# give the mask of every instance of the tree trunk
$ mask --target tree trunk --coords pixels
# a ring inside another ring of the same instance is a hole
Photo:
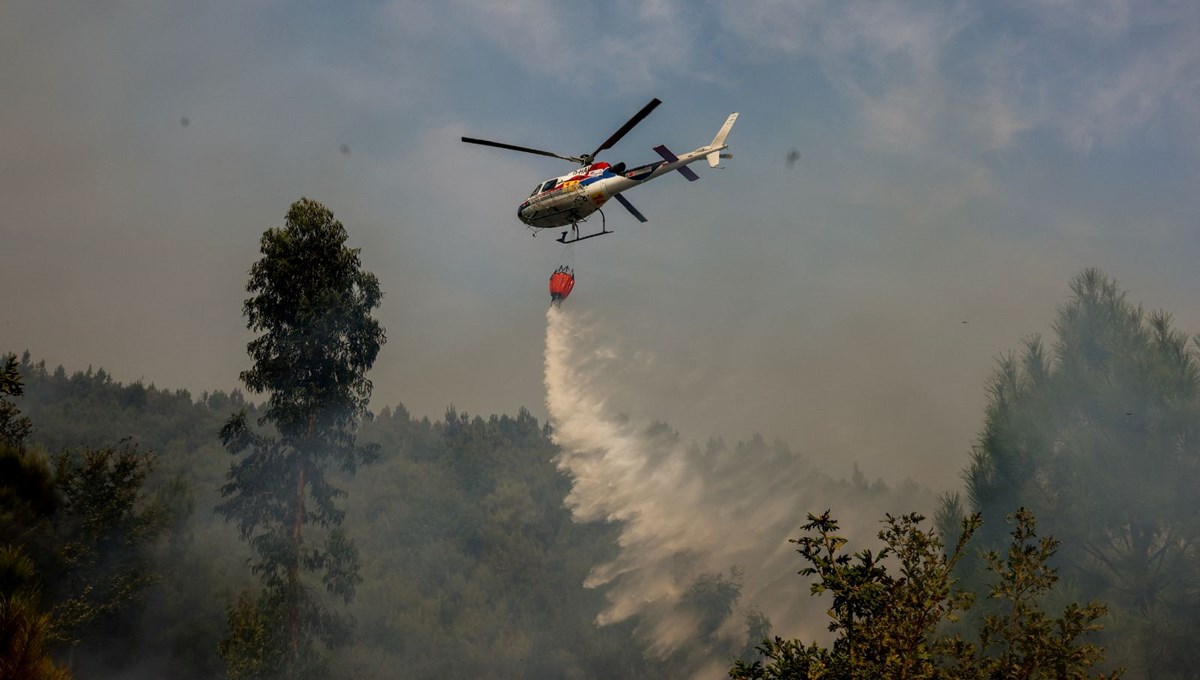
[[[302,461],[298,469],[292,536],[295,549],[295,556],[288,569],[289,592],[290,596],[289,611],[290,650],[294,678],[296,668],[298,664],[299,638],[299,609],[298,605],[299,587],[299,568],[304,507],[304,469]]]

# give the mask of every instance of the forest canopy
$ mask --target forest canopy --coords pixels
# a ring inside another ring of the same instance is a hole
[[[1032,337],[997,363],[977,444],[964,460],[966,486],[935,509],[936,531],[917,527],[908,514],[891,515],[892,558],[842,551],[837,542],[798,543],[825,595],[837,597],[838,579],[852,572],[892,594],[863,604],[883,620],[901,611],[897,578],[885,568],[908,545],[939,569],[909,570],[910,584],[945,593],[944,608],[958,612],[922,629],[946,651],[955,639],[975,644],[976,656],[948,652],[941,659],[975,659],[1003,640],[990,588],[1014,570],[1009,545],[1032,546],[1028,573],[1052,574],[1029,603],[1051,623],[1077,626],[1082,674],[1126,668],[1126,677],[1190,678],[1190,651],[1200,642],[1200,577],[1196,553],[1198,345],[1163,312],[1145,312],[1103,273],[1089,269],[1075,278],[1047,341]],[[364,414],[355,436],[379,454],[368,475],[329,469],[330,480],[344,490],[344,525],[355,534],[361,582],[347,612],[353,634],[326,658],[329,677],[387,677],[401,667],[415,677],[687,677],[700,659],[716,659],[743,677],[790,677],[777,662],[789,655],[839,649],[836,635],[793,640],[743,598],[740,565],[678,584],[681,604],[698,623],[696,638],[664,655],[639,633],[637,617],[599,627],[595,619],[606,607],[606,589],[583,587],[593,569],[621,554],[619,521],[578,522],[564,503],[574,481],[556,466],[552,427],[529,414],[478,416],[448,408],[442,418],[414,417],[400,404]],[[217,652],[232,616],[245,616],[246,631],[261,625],[240,594],[255,586],[250,549],[215,512],[230,460],[217,435],[234,412],[255,423],[266,411],[239,391],[193,394],[140,382],[120,383],[102,369],[51,369],[27,354],[4,360],[0,460],[0,580],[13,643],[0,653],[28,660],[27,677],[219,677],[230,671]],[[697,460],[736,453],[745,463],[765,466],[802,454],[758,437],[729,446],[716,440],[696,449]],[[811,485],[846,488],[848,498],[907,497],[861,473],[842,480],[811,464]],[[808,536],[840,536],[821,508],[812,508]],[[783,572],[798,602],[808,600],[811,581]],[[1006,523],[1023,506],[1037,526]],[[972,593],[975,607],[960,607],[957,592]],[[804,541],[804,517],[796,517],[794,539]],[[830,604],[814,598],[809,605],[818,617]],[[658,423],[652,436],[675,435]],[[847,536],[856,546],[870,537]]]

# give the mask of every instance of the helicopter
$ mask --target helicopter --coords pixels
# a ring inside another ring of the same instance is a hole
[[[634,127],[650,114],[662,102],[656,98],[646,105],[592,152],[574,156],[562,155],[548,151],[469,137],[462,137],[463,142],[558,158],[580,164],[576,171],[540,182],[518,209],[517,217],[536,234],[541,229],[571,226],[571,230],[564,230],[556,241],[567,244],[609,234],[601,207],[610,199],[615,199],[640,222],[648,221],[621,193],[672,171],[677,171],[691,182],[700,179],[687,165],[704,158],[710,167],[717,168],[721,159],[731,158],[732,154],[720,153],[728,147],[724,142],[739,114],[735,112],[728,116],[711,143],[678,156],[662,144],[652,149],[663,159],[630,169],[622,162],[613,165],[595,160],[600,152],[611,148]],[[603,222],[599,232],[580,234],[579,225],[598,211]]]

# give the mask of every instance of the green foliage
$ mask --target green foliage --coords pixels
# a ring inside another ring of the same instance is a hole
[[[604,590],[581,587],[593,567],[615,557],[617,526],[601,523],[577,524],[562,503],[571,483],[555,468],[548,430],[525,410],[514,416],[475,417],[451,411],[445,420],[414,419],[398,404],[363,422],[360,439],[380,447],[380,460],[369,475],[335,477],[346,489],[344,526],[358,536],[362,582],[346,611],[357,621],[355,640],[328,654],[328,677],[390,678],[401,668],[411,677],[449,676],[550,678],[579,677],[672,678],[671,669],[653,657],[632,633],[635,622],[599,627],[593,621],[606,604]],[[55,449],[89,447],[121,433],[158,454],[147,481],[147,496],[163,512],[166,532],[149,553],[161,578],[144,592],[143,605],[124,614],[119,626],[86,629],[75,663],[88,660],[89,677],[127,677],[132,658],[147,676],[206,679],[230,672],[217,646],[245,639],[230,622],[229,602],[237,603],[242,592],[257,609],[262,592],[244,566],[251,555],[214,512],[225,467],[217,434],[231,409],[245,409],[251,424],[263,411],[236,392],[207,394],[195,399],[182,391],[145,386],[142,405],[128,397],[130,388],[95,370],[73,373],[26,361],[20,367],[27,380],[22,407],[38,425],[31,443]],[[255,645],[245,646],[234,654],[262,677],[280,663]],[[42,456],[41,469],[53,476]],[[258,618],[275,621],[270,611]]]
[[[935,658],[950,642],[935,636],[938,625],[971,605],[970,595],[952,590],[951,570],[962,556],[966,541],[979,525],[976,518],[963,523],[962,538],[948,556],[936,534],[921,529],[921,515],[887,516],[884,529],[878,534],[886,546],[876,553],[866,548],[850,555],[843,551],[848,540],[838,534],[838,524],[827,511],[819,516],[810,515],[804,529],[809,534],[793,541],[808,565],[799,573],[815,577],[810,593],[815,596],[829,593],[832,597],[829,630],[836,635],[832,648],[779,639],[765,640],[759,650],[767,663],[737,661],[730,675],[736,678],[937,678]],[[889,559],[899,563],[899,575],[893,575],[887,567]]]
[[[260,334],[247,345],[254,366],[240,375],[249,390],[269,396],[258,426],[272,426],[277,436],[251,429],[245,411],[233,415],[221,430],[221,440],[231,455],[240,457],[230,466],[217,513],[235,524],[256,555],[250,567],[264,585],[257,611],[259,616],[278,616],[288,638],[282,668],[293,677],[319,672],[314,642],[333,646],[345,640],[347,623],[333,614],[303,581],[302,572],[317,573],[326,592],[349,603],[360,581],[358,556],[352,542],[338,528],[345,514],[335,501],[346,494],[326,474],[332,466],[348,474],[378,456],[375,448],[356,445],[355,430],[369,397],[372,383],[365,377],[384,341],[384,331],[370,315],[382,298],[376,277],[361,270],[358,251],[346,247],[347,232],[325,207],[306,198],[291,205],[283,228],[269,229],[262,238],[262,257],[251,269],[244,309],[248,328]],[[256,662],[238,657],[249,647],[229,644],[221,648],[231,671]],[[310,524],[326,530],[323,543],[303,531]]]
[[[69,671],[55,664],[50,655],[50,640],[54,631],[54,622],[50,614],[41,609],[35,564],[22,546],[47,525],[48,517],[58,508],[50,469],[43,460],[26,452],[22,446],[32,430],[32,424],[6,399],[0,398],[0,679],[65,680],[71,677]],[[3,357],[3,365],[0,369],[0,396],[22,396],[23,385],[15,355]]]
[[[732,568],[728,577],[722,574],[700,574],[684,593],[681,602],[683,608],[690,611],[699,621],[698,632],[702,643],[709,643],[719,627],[732,613],[741,593],[741,582],[742,572],[736,568]]]
[[[3,656],[0,667],[14,674],[0,677],[66,677],[48,656],[51,646],[65,644],[75,649],[91,630],[119,631],[139,602],[147,586],[160,578],[152,566],[147,547],[161,534],[163,513],[145,495],[145,484],[153,467],[153,457],[130,444],[64,452],[55,457],[53,469],[42,452],[23,447],[23,442],[10,439],[0,443],[0,587],[0,616],[3,620]],[[24,393],[21,373],[12,374],[13,362],[9,360],[3,378],[5,394]]]
[[[1083,606],[1073,603],[1068,604],[1058,619],[1049,618],[1039,604],[1058,582],[1057,570],[1048,565],[1060,543],[1052,537],[1038,538],[1035,532],[1036,523],[1032,513],[1021,507],[1014,517],[1010,543],[1005,558],[992,551],[986,555],[988,570],[999,577],[989,588],[989,599],[1000,603],[998,609],[984,618],[979,634],[980,649],[993,653],[985,665],[986,677],[1035,678],[1074,680],[1092,677],[1088,670],[1103,660],[1103,650],[1099,646],[1081,641],[1082,635],[1102,629],[1097,621],[1106,614],[1106,607],[1094,602]]]
[[[746,643],[736,658],[746,665],[765,659],[758,648],[760,642],[771,639],[772,625],[769,619],[760,611],[752,609],[746,613],[745,618],[746,632]]]
[[[262,420],[273,424],[287,446],[330,447],[330,459],[351,471],[363,454],[353,447],[352,431],[369,398],[372,383],[365,377],[385,339],[382,327],[369,315],[382,299],[377,277],[361,269],[359,250],[346,247],[347,231],[322,204],[303,198],[290,206],[283,228],[272,228],[263,235],[261,246],[262,258],[251,267],[244,310],[248,328],[261,334],[247,346],[254,365],[240,376],[252,393],[268,393],[268,405]]]
[[[51,513],[61,502],[46,451],[78,451],[101,448],[112,442],[127,438],[126,445],[156,453],[145,481],[146,502],[159,508],[163,532],[139,549],[161,578],[148,586],[134,603],[102,626],[88,626],[72,659],[78,673],[100,678],[136,663],[147,676],[205,679],[220,676],[224,667],[215,650],[225,628],[225,602],[250,583],[244,567],[248,552],[243,544],[230,540],[228,530],[212,515],[226,464],[217,434],[230,409],[247,409],[253,419],[258,409],[244,400],[240,392],[203,394],[196,400],[186,391],[115,382],[103,369],[73,372],[31,361],[27,352],[18,366],[25,385],[20,406],[37,425],[19,459],[0,454],[0,516],[0,533],[0,539],[17,534],[48,580],[45,603],[57,581],[61,540],[50,525]],[[36,507],[49,508],[40,514],[14,513],[14,508],[29,508],[33,498],[39,498]],[[16,469],[35,470],[11,478],[6,472]]]
[[[71,677],[70,671],[55,663],[48,650],[49,646],[48,639],[53,628],[51,616],[38,610],[38,599],[30,593],[0,594],[0,677],[27,680],[64,680]]]
[[[85,450],[76,455],[62,453],[55,461],[57,485],[63,499],[63,508],[54,521],[60,561],[54,573],[55,614],[59,628],[72,644],[78,643],[83,627],[107,622],[139,600],[144,589],[162,576],[154,570],[144,547],[157,538],[164,528],[164,517],[159,507],[145,496],[144,484],[153,466],[154,456],[130,445]]]
[[[263,680],[280,676],[280,669],[284,667],[286,639],[276,622],[282,615],[263,610],[263,603],[256,602],[252,594],[245,591],[239,596],[238,603],[228,610],[230,636],[219,643],[218,652],[227,662],[226,676],[232,680]]]
[[[67,680],[72,676],[67,669],[56,664],[49,653],[54,623],[50,614],[41,610],[34,563],[19,547],[11,546],[0,547],[0,678],[16,680]]]
[[[847,555],[847,540],[838,534],[838,525],[828,511],[819,516],[809,515],[805,536],[793,542],[808,565],[799,573],[814,577],[810,594],[832,596],[829,630],[835,635],[831,646],[779,638],[765,639],[758,649],[762,660],[738,660],[730,671],[731,678],[748,680],[893,678],[908,679],[981,680],[993,678],[1066,679],[1090,678],[1089,669],[1103,657],[1100,648],[1080,641],[1081,636],[1099,628],[1095,621],[1105,612],[1100,605],[1068,605],[1060,618],[1050,619],[1039,606],[1058,578],[1047,564],[1058,544],[1051,539],[1036,540],[1032,515],[1023,510],[1017,513],[1007,559],[989,555],[989,568],[997,579],[988,596],[1001,613],[987,615],[974,644],[945,629],[973,605],[974,595],[956,588],[952,573],[969,540],[981,525],[978,514],[963,520],[955,547],[947,554],[937,533],[923,528],[921,515],[887,516],[879,536],[885,546],[877,552],[866,549]]]
[[[669,668],[647,657],[645,645],[632,637],[633,622],[599,628],[593,621],[605,605],[604,590],[581,587],[592,567],[615,556],[616,526],[598,523],[576,524],[562,502],[571,484],[551,462],[557,451],[536,419],[523,409],[515,416],[473,417],[450,408],[441,421],[414,420],[400,407],[385,410],[363,426],[362,438],[379,443],[384,454],[370,475],[356,477],[346,522],[360,528],[364,580],[352,609],[360,631],[358,643],[337,653],[335,665],[352,669],[358,678],[388,678],[400,667],[411,677],[551,678],[592,677],[659,678],[669,675]]]
[[[331,468],[330,479],[348,494],[338,502],[345,512],[343,527],[356,538],[362,580],[345,612],[356,621],[354,640],[324,654],[322,670],[329,678],[452,677],[557,679],[598,677],[655,678],[687,677],[680,666],[657,658],[634,632],[639,619],[598,627],[594,619],[607,607],[606,589],[581,587],[594,567],[616,558],[619,526],[611,522],[577,523],[563,503],[572,481],[554,466],[557,451],[546,427],[524,409],[515,415],[478,417],[450,409],[442,419],[413,418],[401,405],[393,405],[360,424],[359,440],[379,447],[380,459],[367,473],[350,476]],[[233,671],[267,678],[282,663],[261,644],[226,650],[248,665],[229,667],[217,651],[220,644],[254,639],[241,624],[230,625],[230,612],[244,592],[267,633],[285,632],[245,562],[254,556],[212,509],[223,501],[218,493],[228,462],[216,435],[230,412],[244,410],[252,428],[264,410],[235,392],[193,396],[147,383],[135,391],[99,370],[72,372],[25,361],[20,370],[27,380],[20,407],[37,423],[30,446],[57,449],[93,448],[123,435],[157,455],[146,481],[146,500],[157,505],[166,528],[147,552],[162,579],[146,588],[139,604],[122,612],[107,626],[86,628],[73,659],[79,676],[102,678],[130,677],[213,678]],[[757,438],[700,450],[697,465],[777,464],[790,453]],[[680,583],[684,590],[699,582],[696,594],[728,595],[739,587],[736,574],[728,571]],[[730,617],[746,617],[745,629],[755,644],[771,631],[765,616],[735,606]],[[863,479],[852,495],[849,481],[829,480],[855,498],[869,497],[880,483]],[[893,489],[898,507],[914,507],[928,499]],[[725,597],[699,598],[714,616],[724,611]],[[314,576],[312,593],[339,603]],[[720,639],[731,659],[741,640]]]
[[[29,543],[39,536],[49,533],[46,524],[61,505],[61,501],[51,467],[45,457],[34,452],[0,442],[0,545],[16,545]]]
[[[16,447],[21,446],[32,430],[32,425],[29,419],[20,415],[19,410],[3,396],[19,396],[23,394],[23,387],[18,369],[18,365],[15,355],[2,356],[3,363],[0,367],[0,444]]]
[[[1200,644],[1200,520],[1195,510],[1196,490],[1200,485],[1200,345],[1173,327],[1170,315],[1162,311],[1148,312],[1129,302],[1115,281],[1091,268],[1071,281],[1071,297],[1058,311],[1050,350],[1036,336],[1025,341],[1022,353],[1003,356],[989,384],[985,424],[966,474],[969,505],[993,525],[1014,506],[1029,506],[1051,533],[1064,541],[1057,559],[1070,588],[1088,598],[1105,600],[1112,609],[1114,623],[1102,638],[1112,655],[1129,668],[1133,677],[1194,678],[1193,650]],[[984,547],[995,549],[1003,539],[997,532],[983,532]],[[946,508],[946,514],[961,516],[963,508]],[[977,583],[979,572],[963,576]]]
[[[26,352],[18,368],[24,383],[21,405],[38,426],[31,436],[31,442],[48,451],[100,447],[127,439],[161,455],[154,473],[169,478],[184,472],[204,475],[203,484],[207,488],[219,485],[225,466],[220,462],[190,455],[204,449],[220,450],[215,435],[230,411],[249,407],[240,392],[204,394],[197,401],[185,390],[167,390],[137,382],[130,384],[116,383],[104,369],[80,371],[70,374],[61,366],[51,370],[42,362],[32,362]]]

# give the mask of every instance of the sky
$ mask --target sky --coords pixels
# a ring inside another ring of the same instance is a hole
[[[1117,279],[1135,301],[1169,310],[1187,333],[1200,332],[1200,39],[1200,5],[1187,1],[1019,0],[1008,2],[711,2],[698,0],[359,2],[112,0],[104,2],[5,0],[0,6],[0,351],[24,351],[70,371],[102,366],[117,379],[200,392],[233,389],[249,363],[242,300],[263,230],[280,225],[290,203],[305,195],[333,209],[386,294],[377,314],[389,337],[372,370],[374,410],[401,402],[416,416],[440,417],[449,405],[472,414],[514,413],[523,406],[546,418],[543,360],[548,275],[560,264],[573,264],[579,277],[568,304],[628,360],[619,410],[668,423],[688,439],[746,439],[759,432],[836,469],[857,462],[869,475],[954,489],[983,420],[987,381],[997,358],[1032,333],[1046,333],[1074,274],[1093,265]],[[606,211],[613,235],[563,249],[548,232],[532,239],[514,213],[534,183],[570,169],[559,160],[460,143],[463,134],[574,155],[592,149],[655,96],[664,103],[601,160],[649,163],[659,143],[680,153],[707,143],[730,112],[742,114],[727,141],[734,156],[721,171],[698,166],[699,183],[666,176],[626,195],[650,221],[641,225],[617,206]]]

